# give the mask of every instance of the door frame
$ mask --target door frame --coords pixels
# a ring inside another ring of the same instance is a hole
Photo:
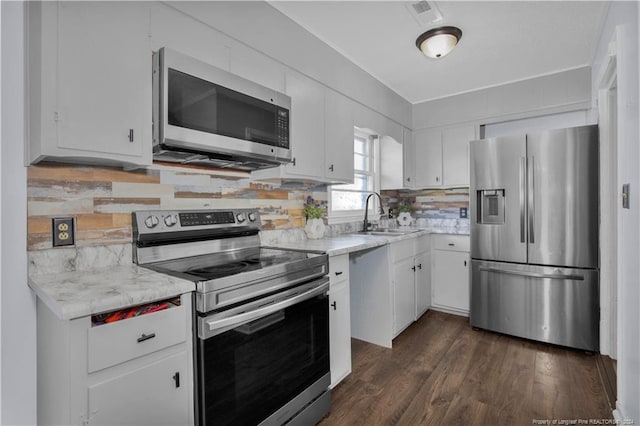
[[[600,352],[616,360],[618,352],[618,278],[620,274],[620,264],[619,260],[621,213],[620,203],[618,198],[620,177],[618,171],[618,139],[620,135],[620,123],[618,119],[619,105],[619,97],[617,92],[618,74],[618,57],[620,38],[619,29],[616,29],[609,45],[607,62],[598,81],[598,107],[600,138],[600,183],[599,187],[600,195],[600,301],[601,310],[600,331]]]

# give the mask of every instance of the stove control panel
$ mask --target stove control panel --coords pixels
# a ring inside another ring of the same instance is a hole
[[[135,232],[139,234],[148,234],[164,232],[175,232],[189,230],[196,230],[219,229],[239,227],[249,227],[255,229],[260,229],[261,223],[258,210],[254,209],[241,209],[227,210],[218,209],[214,210],[192,210],[162,211],[140,211],[132,213]]]

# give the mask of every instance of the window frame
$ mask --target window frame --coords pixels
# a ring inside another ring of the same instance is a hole
[[[380,184],[380,146],[379,142],[380,138],[378,134],[371,130],[354,127],[354,145],[357,138],[366,139],[369,145],[370,158],[369,161],[369,172],[359,170],[354,168],[354,182],[356,174],[366,174],[371,177],[370,181],[372,188],[366,191],[352,190],[345,190],[350,192],[365,193],[379,192]],[[343,184],[328,185],[328,223],[333,224],[363,221],[365,209],[349,210],[333,210],[332,190],[340,190],[339,186]],[[379,202],[377,197],[372,197],[369,202],[369,217],[374,218],[379,209]],[[356,152],[354,148],[353,153],[354,164]]]

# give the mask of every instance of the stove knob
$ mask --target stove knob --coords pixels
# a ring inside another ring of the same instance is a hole
[[[238,213],[236,216],[237,222],[240,223],[244,222],[246,219],[244,213]]]
[[[250,222],[252,222],[256,221],[257,217],[255,213],[252,212],[248,214],[248,218]]]
[[[174,215],[169,215],[164,217],[164,222],[166,226],[170,227],[174,226],[177,222],[177,217]]]
[[[153,216],[148,216],[145,220],[145,224],[147,227],[148,228],[153,228],[159,224],[159,220],[157,216],[155,216],[151,215]]]

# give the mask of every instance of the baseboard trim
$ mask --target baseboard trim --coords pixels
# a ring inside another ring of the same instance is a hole
[[[614,413],[617,409],[616,407],[617,397],[617,379],[615,361],[606,355],[597,354],[596,357],[596,363],[602,384],[610,407]]]

